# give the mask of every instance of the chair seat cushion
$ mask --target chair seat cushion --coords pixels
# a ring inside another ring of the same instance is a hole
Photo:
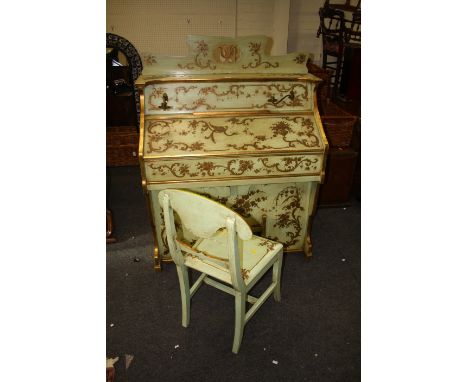
[[[229,270],[227,230],[223,228],[210,238],[200,240],[193,248],[202,254],[198,255],[194,253],[185,253],[187,266],[200,270],[206,273],[206,268],[201,269],[196,265],[201,262],[225,273],[224,277],[218,277],[222,279],[230,280]],[[251,239],[243,241],[243,250],[240,254],[240,264],[243,280],[247,283],[255,273],[254,267],[263,259],[274,257],[282,247],[282,244],[276,242],[271,240],[253,235]],[[184,251],[183,247],[180,248]]]

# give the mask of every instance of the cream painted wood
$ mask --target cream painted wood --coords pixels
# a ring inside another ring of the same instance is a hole
[[[306,55],[302,53],[295,53],[278,56],[270,56],[272,41],[268,36],[247,36],[238,38],[189,35],[187,41],[189,48],[189,55],[185,57],[169,57],[147,52],[142,52],[144,64],[143,76],[176,75],[186,75],[201,74],[205,75],[218,74],[247,73],[308,73],[305,64]]]
[[[318,183],[323,181],[328,145],[316,106],[315,89],[319,79],[307,73],[305,54],[297,53],[281,56],[270,56],[271,40],[264,36],[249,36],[238,38],[189,36],[189,55],[185,57],[163,57],[151,54],[146,55],[143,74],[136,82],[140,93],[141,117],[139,154],[143,188],[147,197],[155,240],[154,255],[156,269],[161,269],[161,260],[171,261],[162,206],[157,198],[161,189],[188,189],[224,204],[242,216],[256,233],[282,244],[286,252],[304,252],[307,258],[313,256],[310,233],[310,219],[314,209]],[[190,241],[193,234],[179,224],[176,216],[177,237]],[[220,280],[229,280],[232,275],[226,272],[225,261],[212,262],[220,269]],[[190,257],[189,263],[203,271],[206,264]]]
[[[287,251],[310,253],[310,244],[307,231],[310,214],[317,190],[316,183],[307,182],[289,183],[280,184],[246,185],[235,187],[207,187],[192,187],[191,191],[204,195],[225,205],[234,210],[238,210],[250,217],[245,219],[256,232],[261,233],[266,237],[282,243]],[[153,215],[155,217],[158,254],[163,259],[170,259],[168,243],[165,239],[165,226],[162,207],[159,202],[158,197],[159,191],[155,190],[151,194],[152,204],[154,208]],[[178,234],[190,242],[194,237],[183,227],[179,227]],[[200,249],[206,249],[207,244]]]
[[[325,144],[313,114],[309,113],[302,113],[291,115],[264,115],[205,117],[199,115],[186,117],[156,118],[147,117],[145,121],[144,152],[146,160],[157,159],[174,159],[182,157],[207,157],[215,155],[271,154],[296,155],[306,152],[311,153],[323,154]]]
[[[323,154],[311,155],[302,154],[294,156],[271,155],[259,156],[243,156],[236,158],[227,156],[206,158],[202,159],[178,159],[176,163],[172,159],[166,160],[147,161],[145,168],[148,182],[152,184],[165,183],[172,181],[179,181],[184,180],[191,181],[215,179],[235,179],[241,176],[245,179],[264,177],[282,177],[286,173],[290,176],[320,176],[323,168]]]
[[[248,240],[252,237],[252,232],[249,226],[240,215],[232,211],[225,207],[216,209],[212,206],[221,207],[222,206],[203,196],[184,191],[174,190],[166,190],[160,194],[159,199],[164,198],[164,206],[165,220],[174,225],[172,216],[167,216],[168,211],[166,204],[170,198],[171,207],[176,210],[181,220],[185,222],[184,227],[197,237],[206,239],[211,237],[221,228],[225,227],[227,217],[235,220],[236,225],[235,229],[242,240]],[[201,209],[204,214],[199,214]]]
[[[272,293],[276,301],[280,301],[281,272],[283,253],[283,245],[267,239],[254,236],[248,224],[239,214],[220,204],[207,198],[188,191],[173,189],[160,191],[158,199],[163,208],[164,221],[166,228],[166,237],[171,255],[177,268],[181,294],[182,312],[182,327],[188,327],[190,320],[190,300],[203,282],[235,297],[235,320],[232,353],[238,353],[242,340],[245,325]],[[266,271],[272,267],[272,283],[259,298],[249,296],[248,292]],[[180,219],[180,225],[197,237],[192,245],[177,235],[175,212]],[[190,288],[187,268],[191,268],[203,273]],[[253,305],[246,313],[246,301]],[[229,285],[220,283],[219,280]]]
[[[266,110],[286,112],[295,111],[305,111],[313,109],[313,100],[308,94],[312,94],[315,85],[313,81],[286,80],[277,80],[273,77],[271,81],[261,81],[203,82],[203,83],[180,81],[175,80],[170,83],[161,83],[149,85],[145,89],[145,115],[153,115],[176,114],[209,111],[247,111]],[[170,108],[161,108],[164,94],[167,94],[167,104]],[[274,96],[279,102],[274,103],[269,100]],[[294,91],[294,99],[290,100],[289,93]]]

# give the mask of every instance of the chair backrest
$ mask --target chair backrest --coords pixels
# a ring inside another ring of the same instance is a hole
[[[317,36],[318,38],[321,33],[324,39],[330,39],[338,41],[342,41],[344,22],[344,12],[332,8],[324,7],[319,9],[320,24]]]
[[[360,11],[356,11],[358,12],[353,13],[353,17],[351,22],[347,24],[349,24],[349,26],[345,28],[345,41],[348,43],[360,44],[361,42],[361,16]]]
[[[252,236],[252,232],[250,227],[240,215],[223,205],[200,195],[185,190],[167,189],[159,192],[159,201],[164,211],[164,218],[169,249],[175,263],[180,265],[184,262],[180,246],[176,241],[176,231],[174,221],[173,210],[177,212],[183,226],[195,236],[201,238],[208,238],[214,235],[219,229],[227,228],[228,234],[228,248],[229,268],[233,283],[238,283],[241,279],[239,252],[238,246],[243,244],[238,242],[237,238],[244,240],[249,240]]]

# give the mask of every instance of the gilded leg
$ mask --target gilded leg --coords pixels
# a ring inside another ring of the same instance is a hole
[[[304,252],[306,260],[310,260],[312,257],[312,242],[311,233],[309,229],[308,235],[307,233],[306,238],[304,246]]]
[[[307,226],[305,238],[304,243],[304,253],[306,260],[310,260],[312,256],[312,240],[311,225],[312,215],[308,218],[307,222]]]
[[[154,260],[154,269],[158,271],[161,271],[161,260],[159,255],[159,251],[156,243],[153,250]]]

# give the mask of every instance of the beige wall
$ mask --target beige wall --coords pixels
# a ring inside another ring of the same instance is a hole
[[[273,38],[272,54],[284,54],[288,52],[302,51],[313,54],[315,62],[320,62],[321,40],[315,37],[318,26],[318,10],[324,0],[107,0],[106,31],[118,34],[130,40],[140,52],[155,52],[168,55],[184,55],[188,53],[184,38],[189,34],[203,34],[217,36],[239,36],[263,34]]]
[[[236,0],[107,0],[106,31],[117,34],[129,40],[136,47],[139,52],[155,52],[168,55],[184,55],[188,52],[184,41],[187,34],[201,34],[225,36],[234,36],[236,21]]]
[[[319,64],[321,63],[321,51],[322,49],[321,38],[317,38],[316,35],[320,22],[318,13],[320,8],[324,2],[323,0],[291,0],[290,7],[288,41],[288,52],[302,51],[312,54],[314,63]]]

